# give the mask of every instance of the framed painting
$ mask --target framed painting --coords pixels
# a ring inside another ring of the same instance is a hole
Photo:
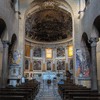
[[[29,70],[29,60],[27,58],[25,61],[25,70]]]
[[[64,57],[65,55],[65,48],[61,47],[60,47],[58,48],[57,49],[57,57]]]
[[[34,60],[33,63],[33,70],[41,70],[41,66],[42,64],[41,60]]]
[[[33,57],[41,57],[42,56],[42,52],[41,48],[34,48],[33,51]]]
[[[65,61],[63,60],[58,60],[57,63],[57,70],[65,70]]]

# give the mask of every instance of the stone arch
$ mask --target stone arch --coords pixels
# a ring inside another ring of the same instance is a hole
[[[94,28],[95,31],[94,31],[98,38],[99,36],[100,38],[100,15],[96,17],[93,24]]]
[[[84,32],[82,35],[81,43],[86,44],[84,45],[88,48],[87,49],[91,55],[91,49],[88,36],[87,33]]]
[[[95,29],[96,30],[92,33],[96,34],[96,37],[93,38],[97,38],[99,41],[95,41],[97,42],[96,55],[96,59],[97,57],[96,62],[97,72],[97,76],[99,91],[100,89],[100,76],[99,78],[100,75],[99,70],[100,72],[100,15],[98,15],[95,19],[93,25],[93,26]]]
[[[0,88],[2,84],[1,85],[2,81],[2,72],[3,66],[2,68],[3,58],[3,44],[2,43],[4,39],[4,37],[7,33],[6,32],[7,29],[5,21],[1,18],[0,19]]]
[[[14,51],[17,49],[17,41],[18,43],[16,34],[13,34],[11,39],[11,43],[10,43],[8,52],[9,56],[9,64],[10,64],[14,63],[12,62],[13,56]]]
[[[4,31],[6,30],[6,25],[5,21],[1,18],[0,19],[0,38],[2,39],[4,35]]]

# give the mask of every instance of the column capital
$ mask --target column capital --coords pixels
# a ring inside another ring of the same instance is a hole
[[[2,41],[3,46],[4,48],[8,46],[10,43],[9,41]]]
[[[89,42],[91,45],[92,46],[96,46],[98,41],[99,41],[99,39],[95,37],[91,37],[89,41]]]

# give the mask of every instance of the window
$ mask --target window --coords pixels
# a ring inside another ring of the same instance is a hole
[[[52,57],[52,49],[48,48],[47,50],[46,48],[46,57],[47,59],[51,59]]]
[[[68,56],[71,57],[73,56],[73,46],[69,46],[68,49]]]

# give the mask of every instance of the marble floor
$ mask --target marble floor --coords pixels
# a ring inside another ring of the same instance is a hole
[[[58,89],[57,87],[57,82],[55,85],[52,81],[51,85],[48,86],[46,81],[42,82],[41,83],[40,90],[38,94],[37,95],[35,100],[62,100],[59,95],[58,92],[57,88]]]

